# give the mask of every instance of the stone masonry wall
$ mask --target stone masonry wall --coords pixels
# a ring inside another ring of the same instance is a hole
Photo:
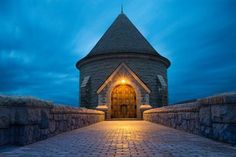
[[[62,106],[55,106],[51,103],[46,101],[39,100],[31,98],[16,97],[12,97],[0,96],[0,146],[8,144],[17,145],[24,145],[36,142],[37,141],[45,139],[63,132],[69,131],[75,129],[99,122],[104,120],[104,113],[100,111],[94,110],[77,108]]]
[[[231,93],[229,94],[224,94],[216,96],[200,99],[194,102],[169,106],[148,110],[144,112],[144,120],[150,121],[155,123],[159,123],[164,125],[196,134],[216,140],[228,143],[235,145],[236,143],[236,93]]]
[[[159,89],[158,91],[157,75],[162,75],[166,81],[167,83],[167,69],[163,63],[159,62],[149,59],[144,59],[128,57],[122,57],[117,56],[117,57],[99,60],[94,61],[82,66],[80,69],[80,84],[84,77],[89,76],[91,77],[91,100],[90,104],[95,106],[96,107],[98,104],[97,90],[102,84],[117,67],[122,63],[124,63],[130,67],[135,73],[148,87],[151,91],[150,96],[150,105],[151,105],[155,107],[159,107],[163,105],[160,104],[162,104],[160,94],[161,96]],[[83,96],[83,93],[79,94]],[[85,104],[82,101],[81,104]],[[166,100],[169,98],[165,98]]]

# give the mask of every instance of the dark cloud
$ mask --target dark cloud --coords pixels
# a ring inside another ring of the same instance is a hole
[[[66,0],[58,1],[50,1],[46,0],[38,1],[32,1],[24,0],[20,1],[6,0],[0,0],[0,7],[0,94],[17,95],[29,95],[45,99],[51,100],[57,103],[62,103],[76,105],[78,104],[78,82],[79,74],[75,67],[76,61],[87,54],[115,18],[119,12],[121,1],[116,1],[108,2],[103,0],[93,1]],[[236,91],[236,86],[234,82],[236,79],[235,69],[236,71],[236,51],[235,47],[236,31],[236,23],[234,15],[236,14],[236,2],[233,0],[224,1],[220,0],[208,1],[189,1],[185,0],[179,1],[149,1],[145,3],[141,0],[123,2],[125,12],[135,24],[160,53],[170,59],[172,64],[169,70],[169,91],[171,103],[188,99],[196,98],[227,91]]]

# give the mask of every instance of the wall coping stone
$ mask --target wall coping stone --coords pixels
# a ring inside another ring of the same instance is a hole
[[[204,98],[198,99],[194,102],[191,102],[182,104],[178,104],[156,108],[145,111],[144,114],[149,114],[157,112],[160,113],[165,113],[174,112],[172,113],[179,112],[193,112],[199,110],[199,108],[208,106],[209,105],[218,105],[229,104],[236,105],[236,93],[234,92],[230,93],[224,93],[217,95]]]
[[[68,106],[64,106],[60,105],[62,106],[54,106],[51,111],[51,113],[57,114],[61,113],[66,114],[79,114],[77,113],[84,114],[102,114],[100,115],[104,114],[104,112],[96,110],[88,109],[84,108],[72,107]]]
[[[197,100],[203,105],[211,105],[226,104],[236,104],[236,92],[232,92],[230,93],[224,93],[208,97],[200,99]]]
[[[43,100],[37,99],[33,97],[17,96],[6,96],[0,95],[0,108],[1,106],[14,107],[34,107],[38,108],[36,107],[45,108],[51,108],[53,107],[53,103],[52,102]]]
[[[193,112],[199,109],[201,105],[197,102],[190,102],[192,103],[178,104],[170,106],[166,106],[158,108],[151,109],[144,112],[144,114],[149,114],[157,112],[162,113],[177,112],[191,112],[191,111]]]
[[[33,97],[17,96],[6,96],[0,95],[0,107],[18,107],[37,108],[49,108],[51,109],[51,113],[57,114],[61,113],[66,114],[102,114],[100,115],[104,114],[104,112],[96,110],[88,109],[84,108],[74,107],[56,104],[55,106],[52,102],[43,100],[37,99]]]

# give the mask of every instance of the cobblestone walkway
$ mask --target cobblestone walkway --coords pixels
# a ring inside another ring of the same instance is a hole
[[[92,156],[96,157],[117,156],[139,156],[144,157],[148,156],[163,157],[180,157],[178,156],[189,157],[193,156],[198,157],[214,157],[218,156],[220,157],[229,156],[236,157],[236,147],[234,147],[194,135],[159,125],[144,121],[104,121],[90,126],[62,134],[56,136],[24,147],[20,147],[4,152],[2,152],[0,156],[14,157],[18,156],[23,157],[60,157],[64,156],[77,157],[88,157]]]

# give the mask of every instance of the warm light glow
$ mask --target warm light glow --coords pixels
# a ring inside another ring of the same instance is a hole
[[[121,84],[125,84],[126,82],[125,78],[124,80],[123,78],[121,81]]]

